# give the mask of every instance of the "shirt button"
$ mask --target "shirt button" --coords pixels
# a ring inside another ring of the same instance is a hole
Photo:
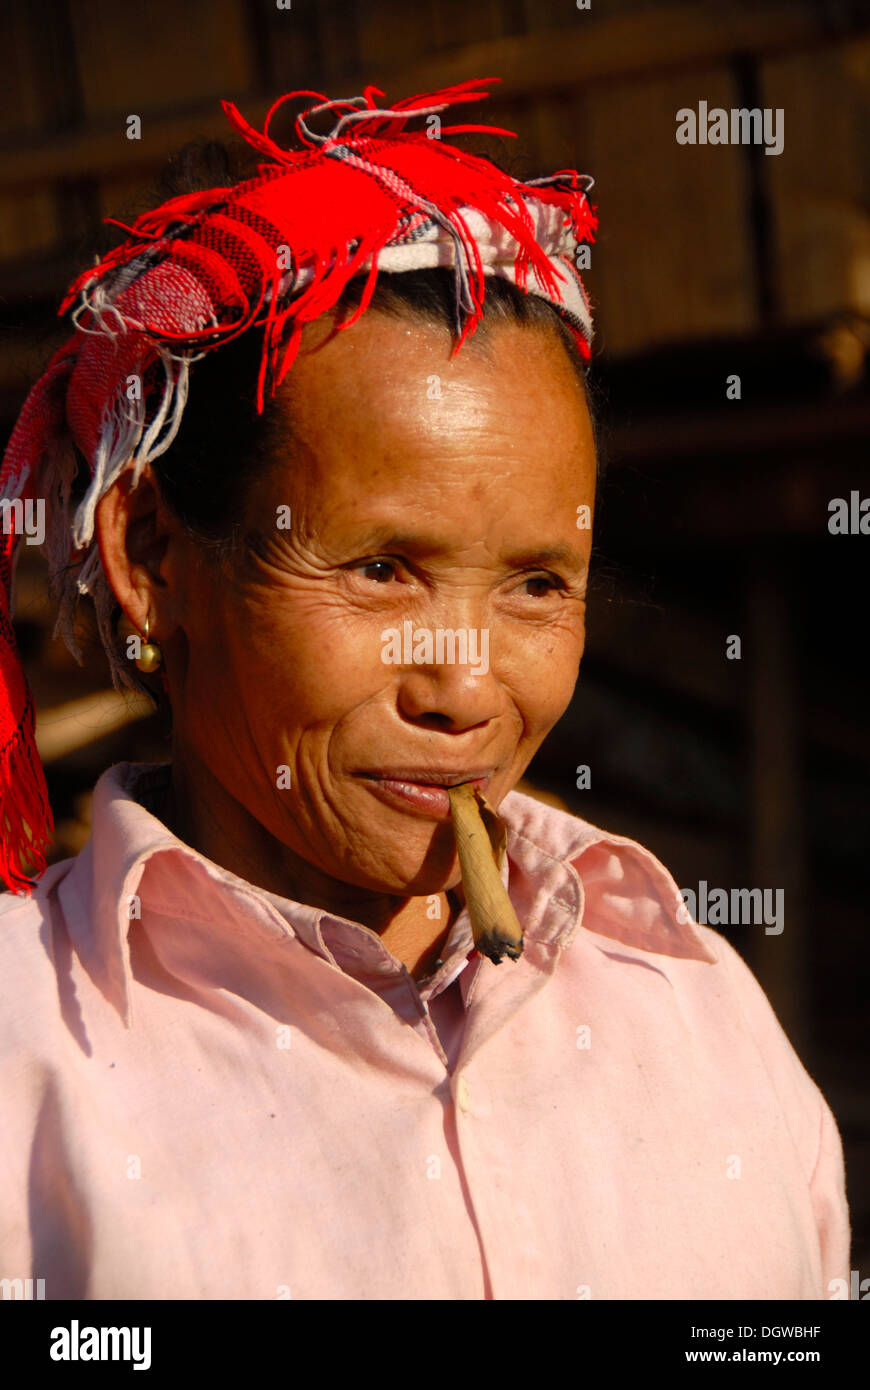
[[[459,1076],[457,1084],[456,1097],[459,1108],[463,1112],[467,1112],[470,1107],[470,1091],[464,1076]]]

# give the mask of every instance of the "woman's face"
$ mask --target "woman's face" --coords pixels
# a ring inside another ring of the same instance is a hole
[[[595,460],[591,425],[581,389],[556,334],[502,323],[465,345],[452,360],[447,331],[369,310],[351,329],[329,336],[328,320],[308,327],[302,352],[281,387],[274,465],[247,494],[245,517],[254,548],[219,582],[191,549],[189,565],[174,568],[177,624],[164,640],[178,751],[207,768],[210,776],[284,847],[328,877],[379,893],[432,894],[460,882],[444,782],[476,778],[493,806],[512,788],[570,701],[584,644],[585,591],[592,531],[579,523],[594,501]]]

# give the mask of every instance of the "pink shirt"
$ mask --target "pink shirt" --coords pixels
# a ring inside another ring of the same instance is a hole
[[[0,894],[0,1278],[44,1279],[48,1299],[826,1299],[833,1279],[849,1280],[850,1232],[840,1137],[829,1107],[792,1049],[755,978],[720,933],[676,918],[677,885],[648,850],[515,792],[499,808],[509,830],[505,880],[525,931],[524,955],[496,966],[473,951],[467,912],[461,911],[435,974],[420,988],[370,929],[253,887],[183,844],[139,802],[167,774],[168,765],[119,763],[100,777],[93,796],[93,836],[78,856],[48,867],[31,899]]]

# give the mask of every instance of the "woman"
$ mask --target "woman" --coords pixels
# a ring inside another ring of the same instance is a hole
[[[296,122],[304,150],[288,155],[225,103],[231,121],[269,162],[242,184],[190,193],[139,219],[124,244],[71,286],[78,329],[26,402],[0,474],[4,497],[48,494],[50,557],[69,641],[76,589],[92,593],[115,682],[146,687],[172,707],[172,762],[113,766],[96,783],[89,845],[28,883],[24,863],[44,846],[49,821],[20,670],[6,651],[4,816],[9,826],[0,914],[3,971],[0,1256],[4,1277],[44,1279],[46,1298],[637,1298],[823,1299],[849,1270],[849,1228],[837,1124],[741,958],[718,933],[687,920],[674,880],[646,849],[511,790],[572,697],[583,645],[596,457],[584,382],[592,322],[572,256],[596,228],[583,181],[570,171],[527,185],[448,144],[434,120],[452,101],[487,95],[478,83],[385,108],[374,97],[316,105]],[[331,110],[330,136],[315,134],[310,117]]]

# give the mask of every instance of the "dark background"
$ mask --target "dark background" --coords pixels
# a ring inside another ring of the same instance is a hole
[[[0,426],[6,438],[29,386],[70,329],[55,314],[68,282],[104,245],[103,217],[130,220],[153,202],[152,186],[168,155],[192,137],[234,138],[218,103],[230,97],[256,127],[275,97],[298,86],[350,97],[375,82],[392,101],[471,77],[501,76],[493,98],[456,114],[518,131],[502,152],[520,178],[569,166],[593,174],[601,227],[586,280],[596,311],[595,379],[604,467],[587,651],[574,703],[531,767],[524,788],[650,847],[684,886],[783,888],[786,930],[769,937],[761,925],[720,927],[758,975],[795,1047],[830,1102],[843,1134],[854,1229],[853,1267],[870,1276],[867,1075],[868,916],[866,615],[869,536],[829,534],[829,500],[870,491],[870,15],[866,3],[594,0],[588,13],[567,0],[293,0],[289,10],[269,0],[64,0],[0,12]],[[53,632],[42,557],[22,544],[15,623],[38,709],[38,734],[58,829],[50,860],[78,852],[89,833],[90,788],[113,761],[169,758],[166,727],[131,697],[111,691],[99,648],[78,668]],[[775,157],[759,146],[677,145],[676,110],[709,106],[783,108],[785,150]],[[741,400],[726,400],[726,377],[741,376]],[[575,789],[577,765],[590,765],[591,789]],[[141,140],[127,139],[128,115],[141,116]],[[741,637],[741,660],[726,659],[727,638]],[[270,131],[288,141],[290,119]]]

